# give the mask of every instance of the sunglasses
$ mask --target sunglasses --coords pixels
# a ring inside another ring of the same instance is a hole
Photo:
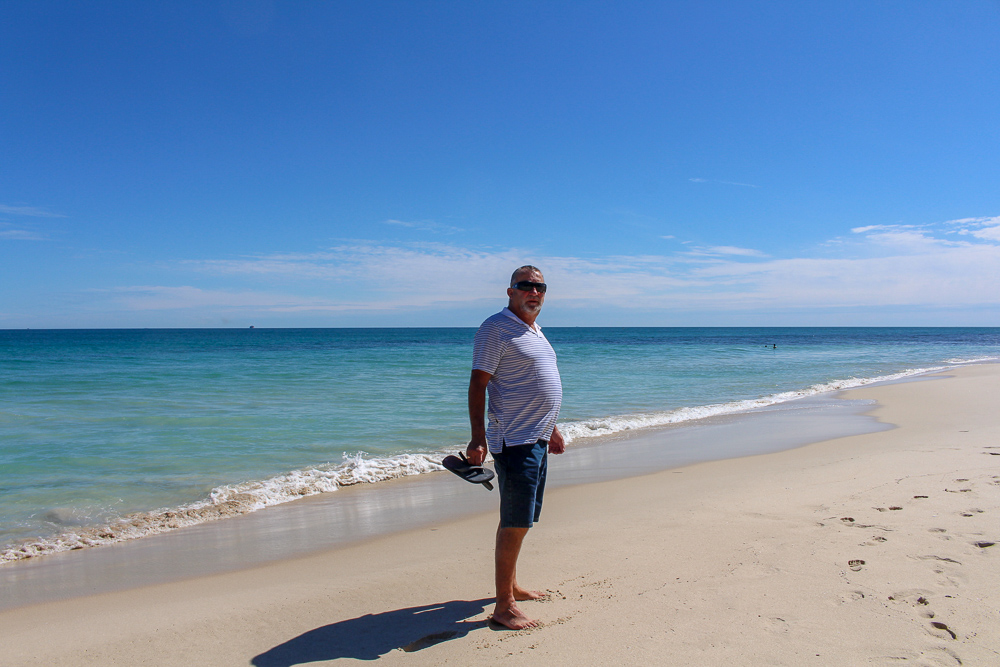
[[[527,281],[522,280],[512,285],[511,288],[525,292],[529,292],[533,289],[537,290],[538,293],[543,294],[547,291],[547,287],[546,283]]]

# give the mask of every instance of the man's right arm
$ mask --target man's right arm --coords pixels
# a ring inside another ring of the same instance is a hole
[[[485,460],[488,450],[486,440],[486,428],[484,418],[486,403],[486,394],[487,386],[492,377],[490,373],[474,368],[471,373],[468,395],[468,403],[471,432],[471,439],[467,449],[467,457],[472,465],[481,465]]]

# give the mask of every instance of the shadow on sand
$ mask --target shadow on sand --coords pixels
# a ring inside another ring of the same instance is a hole
[[[481,613],[493,602],[492,598],[472,601],[455,601],[396,610],[342,621],[308,631],[253,658],[250,663],[256,667],[289,667],[300,664],[342,658],[374,660],[395,649],[411,652],[420,650],[441,642],[462,637],[477,628],[485,627],[486,620],[465,620]]]

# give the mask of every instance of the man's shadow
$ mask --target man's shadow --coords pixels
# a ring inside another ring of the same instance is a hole
[[[394,649],[401,649],[408,652],[417,651],[435,644],[464,636],[474,629],[486,626],[486,620],[470,621],[465,619],[482,613],[493,600],[487,598],[473,601],[455,601],[402,609],[345,620],[311,630],[254,657],[250,663],[256,667],[289,667],[300,664],[342,658],[374,660]]]

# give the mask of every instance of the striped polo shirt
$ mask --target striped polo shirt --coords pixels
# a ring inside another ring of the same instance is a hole
[[[483,322],[475,336],[472,368],[490,373],[492,377],[487,386],[488,396],[488,423],[486,435],[489,451],[499,454],[504,443],[509,446],[535,443],[540,439],[549,439],[557,420],[562,400],[562,387],[557,365],[556,354],[538,326],[530,327],[506,307]]]

